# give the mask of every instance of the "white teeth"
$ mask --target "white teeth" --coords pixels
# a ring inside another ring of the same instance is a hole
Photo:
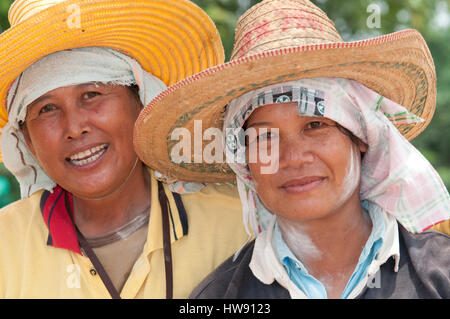
[[[107,145],[108,144],[104,144],[92,148],[90,149],[73,155],[69,158],[71,163],[78,166],[82,166],[92,162],[96,160],[105,152]]]

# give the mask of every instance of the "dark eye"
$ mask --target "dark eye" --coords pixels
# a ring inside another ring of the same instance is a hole
[[[101,94],[99,92],[91,91],[90,91],[83,94],[83,96],[84,99],[91,99]]]
[[[267,140],[271,138],[272,137],[272,133],[270,132],[266,132],[264,133],[259,135],[258,138],[260,140]]]
[[[52,111],[56,109],[56,106],[52,104],[48,104],[44,106],[39,110],[39,114],[47,113]]]
[[[272,141],[278,138],[278,130],[273,128],[272,127],[271,131],[265,132],[261,134],[257,137],[258,141]]]
[[[261,141],[271,140],[270,139],[272,135],[271,132],[269,132],[265,131],[265,132],[258,135],[251,135],[246,137],[246,146],[255,142],[258,143]]]
[[[309,129],[316,129],[326,125],[324,122],[318,121],[315,121],[308,123],[306,128]]]
[[[277,136],[276,135],[274,132],[270,131],[265,131],[258,135],[257,138],[258,142],[261,141],[269,141]]]

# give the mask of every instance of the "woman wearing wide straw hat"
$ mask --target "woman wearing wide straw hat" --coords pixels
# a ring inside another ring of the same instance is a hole
[[[247,11],[238,22],[232,61],[196,74],[161,93],[141,114],[136,124],[135,143],[138,153],[147,162],[158,163],[154,168],[173,177],[201,182],[230,180],[235,172],[243,208],[244,226],[250,226],[257,237],[210,275],[191,295],[196,298],[450,298],[450,239],[446,234],[426,229],[450,217],[450,197],[440,178],[429,163],[407,140],[416,136],[427,126],[434,112],[436,90],[434,64],[425,42],[416,30],[407,30],[369,40],[350,43],[343,42],[333,24],[321,10],[307,0],[264,0]],[[201,120],[202,129],[211,133],[214,127],[221,127],[224,152],[229,166],[208,160],[199,164],[184,157],[184,162],[174,161],[172,149],[180,145],[170,137],[174,127],[192,131]],[[159,140],[143,140],[151,128],[169,137]],[[161,124],[151,119],[166,113],[168,120]]]
[[[137,158],[132,142],[134,124],[142,107],[167,86],[203,69],[223,62],[223,50],[219,35],[213,23],[201,9],[189,1],[126,0],[46,1],[15,0],[10,9],[9,16],[12,27],[0,35],[0,99],[1,151],[4,164],[18,178],[23,198],[0,211],[0,298],[185,298],[199,281],[243,244],[246,237],[244,227],[237,226],[241,211],[238,197],[227,185],[209,185],[193,195],[155,180],[156,172],[149,169]]]

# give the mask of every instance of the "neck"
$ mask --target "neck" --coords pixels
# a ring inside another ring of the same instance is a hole
[[[355,268],[363,248],[371,232],[371,219],[362,209],[358,194],[352,195],[352,199],[337,211],[319,219],[305,222],[293,221],[277,216],[278,223],[283,237],[287,245],[296,257],[305,265],[309,273],[324,284],[329,297],[339,297]]]
[[[146,169],[142,163],[138,162],[124,182],[109,195],[94,199],[90,199],[73,195],[74,219],[77,226],[84,235],[88,237],[100,235],[114,230],[120,227],[138,215],[146,211],[150,206],[151,195],[150,190],[151,179]]]

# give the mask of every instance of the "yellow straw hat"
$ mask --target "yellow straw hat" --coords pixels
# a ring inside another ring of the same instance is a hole
[[[0,130],[8,120],[6,109],[6,101],[8,90],[15,79],[28,67],[41,58],[57,51],[82,47],[108,47],[126,54],[137,60],[146,71],[159,78],[168,86],[184,78],[210,67],[224,62],[224,52],[220,36],[213,22],[201,8],[187,0],[17,0],[10,6],[9,17],[11,27],[0,35]]]
[[[422,36],[415,30],[405,30],[371,39],[353,42],[344,42],[327,15],[308,0],[264,0],[250,9],[240,18],[236,30],[235,43],[231,62],[207,69],[168,88],[155,98],[141,113],[136,123],[134,135],[135,150],[144,162],[168,177],[180,180],[202,182],[220,182],[234,179],[233,171],[224,163],[195,163],[195,148],[190,162],[175,163],[170,156],[172,149],[178,142],[170,137],[175,128],[187,128],[194,137],[194,120],[201,121],[203,131],[214,126],[222,130],[225,107],[233,99],[253,90],[273,84],[307,78],[331,77],[352,79],[403,106],[425,121],[418,124],[396,126],[407,139],[415,138],[429,123],[434,113],[436,98],[436,75],[432,57]],[[203,141],[203,147],[211,142]]]

